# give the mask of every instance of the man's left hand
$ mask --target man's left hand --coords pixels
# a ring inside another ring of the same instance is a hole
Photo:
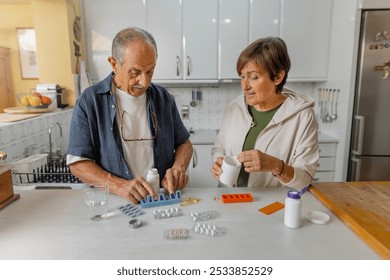
[[[162,184],[163,188],[169,192],[169,194],[174,194],[176,190],[180,190],[184,188],[187,184],[188,180],[188,177],[183,169],[178,167],[173,166],[173,167],[167,170],[164,179],[162,180]]]

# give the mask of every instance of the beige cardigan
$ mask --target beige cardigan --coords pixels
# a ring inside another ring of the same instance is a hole
[[[283,185],[294,188],[300,189],[309,185],[315,174],[319,158],[318,139],[317,123],[313,109],[314,101],[311,97],[291,92],[284,92],[287,96],[287,98],[264,130],[259,135],[255,144],[256,149],[285,161],[285,163],[294,168],[294,178],[288,183]],[[225,110],[220,130],[213,148],[212,153],[214,160],[218,157],[223,157],[227,155],[236,156],[241,152],[246,135],[252,123],[252,118],[248,111],[243,95],[241,95],[231,102]],[[258,187],[281,186],[281,182],[269,172],[254,172],[249,174],[248,187]]]

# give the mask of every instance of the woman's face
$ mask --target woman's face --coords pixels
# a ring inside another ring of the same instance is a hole
[[[114,80],[116,87],[135,96],[139,96],[145,93],[151,82],[157,58],[156,51],[152,45],[142,40],[138,40],[131,42],[129,42],[123,54],[121,66],[113,57],[108,58],[115,73]]]
[[[274,81],[271,80],[269,74],[264,69],[260,67],[254,62],[250,60],[241,70],[240,76],[241,78],[241,87],[243,91],[245,98],[247,104],[251,106],[258,107],[263,107],[270,103],[272,99],[276,97],[276,85],[280,82],[279,77]]]

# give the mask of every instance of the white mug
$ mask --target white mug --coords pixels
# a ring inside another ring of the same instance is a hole
[[[222,184],[226,185],[231,187],[236,185],[237,181],[240,171],[241,167],[241,163],[238,161],[236,157],[231,156],[227,156],[223,159],[222,166],[222,174],[221,174],[219,179]]]

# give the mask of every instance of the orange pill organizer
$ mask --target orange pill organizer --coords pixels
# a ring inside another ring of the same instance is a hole
[[[251,202],[253,201],[253,197],[252,194],[246,193],[242,194],[222,194],[222,199],[223,203],[227,203],[244,202]]]

